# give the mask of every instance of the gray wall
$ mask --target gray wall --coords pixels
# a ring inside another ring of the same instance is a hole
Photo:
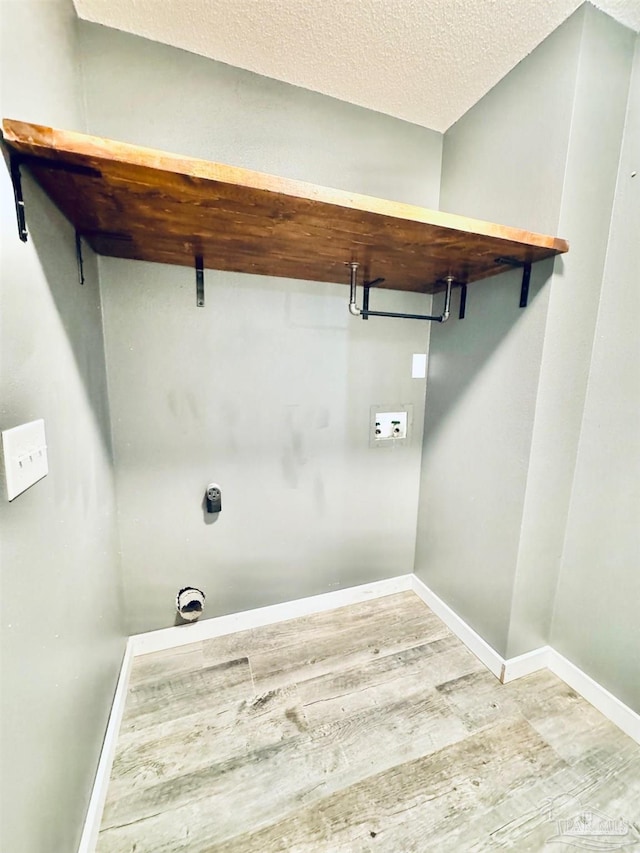
[[[640,713],[640,621],[637,610],[640,599],[640,526],[637,519],[640,500],[640,293],[638,286],[637,246],[640,233],[640,38],[636,38],[634,68],[601,296],[591,358],[589,378],[569,513],[551,639],[555,647]]]
[[[27,176],[24,181],[30,241],[26,246],[18,240],[10,179],[4,165],[0,170],[0,204],[2,249],[0,331],[1,361],[0,428],[4,429],[41,417],[45,418],[50,475],[8,504],[3,475],[0,479],[0,515],[2,579],[1,850],[27,853],[74,851],[78,843],[124,645],[121,622],[116,551],[114,490],[110,454],[104,357],[96,260],[87,252],[86,286],[79,287],[72,229]],[[71,2],[2,2],[1,114],[82,130],[84,123],[79,85],[76,22]]]
[[[194,272],[189,269],[100,258],[100,272],[115,453],[123,571],[130,631],[141,631],[173,624],[175,592],[185,583],[202,587],[208,595],[206,615],[215,616],[413,571],[425,381],[411,378],[411,354],[427,351],[429,328],[418,323],[373,319],[366,323],[348,315],[346,286],[206,272],[206,309],[196,309]],[[93,133],[374,195],[438,207],[442,135],[400,121],[145,40],[86,23],[81,29],[89,129]],[[369,408],[373,404],[413,404],[415,418],[410,446],[382,450],[369,448]],[[222,485],[223,513],[214,524],[206,524],[200,503],[207,483],[213,479]],[[383,291],[375,295],[379,305],[401,310],[429,310],[429,298]]]
[[[519,310],[520,273],[511,272],[469,288],[466,319],[459,321],[456,314],[446,325],[433,327],[431,336],[415,572],[500,652],[506,649],[515,571],[549,295],[550,262],[534,266],[530,304],[526,310]],[[569,19],[447,132],[444,143],[441,200],[443,209],[544,233],[557,234],[584,11]]]
[[[558,229],[559,233],[570,241],[570,252],[563,257],[551,284],[523,513],[507,655],[514,656],[548,643],[555,590],[557,583],[583,413],[598,306],[601,299],[604,266],[624,124],[634,42],[633,33],[589,5],[583,9],[583,26]]]
[[[432,330],[415,571],[502,654],[511,657],[549,642],[552,613],[580,433],[613,200],[633,48],[633,33],[586,4],[445,134],[441,207],[566,237],[571,252],[550,265],[534,267],[534,300],[524,312],[517,308],[519,274],[504,275],[469,292],[467,319]]]

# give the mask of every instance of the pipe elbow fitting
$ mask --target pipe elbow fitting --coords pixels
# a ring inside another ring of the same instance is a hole
[[[350,302],[349,305],[349,312],[354,316],[359,316],[361,315],[361,311],[358,307],[355,302]]]

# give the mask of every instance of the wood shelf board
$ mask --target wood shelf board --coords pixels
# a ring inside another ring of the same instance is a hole
[[[2,130],[6,146],[21,156],[35,178],[76,229],[99,255],[192,266],[196,255],[202,255],[205,268],[316,281],[348,283],[347,262],[358,261],[361,265],[359,280],[386,279],[382,287],[428,293],[441,290],[444,277],[452,274],[458,283],[471,283],[512,267],[495,263],[496,257],[510,257],[522,262],[541,260],[569,250],[565,240],[409,205],[277,177],[235,167],[171,154],[83,134],[5,119]]]

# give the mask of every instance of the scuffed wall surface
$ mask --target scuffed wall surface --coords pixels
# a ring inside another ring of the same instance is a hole
[[[124,647],[116,546],[115,505],[97,265],[89,250],[85,252],[86,285],[79,286],[73,230],[26,173],[23,181],[29,237],[27,245],[18,240],[11,182],[3,162],[0,168],[0,214],[2,218],[2,265],[0,283],[0,429],[5,429],[42,417],[45,421],[50,474],[9,504],[3,476],[0,480],[2,650],[1,777],[2,812],[0,850],[24,853],[72,853],[77,849]],[[75,13],[69,1],[2,2],[1,115],[83,130],[84,122],[80,86]]]
[[[175,592],[191,584],[207,593],[205,616],[240,611],[413,571],[425,380],[411,378],[412,353],[427,351],[429,330],[427,324],[372,318],[366,323],[348,314],[348,287],[205,271],[206,307],[196,308],[194,271],[184,268],[100,258],[125,589],[130,630],[141,631],[173,624]],[[81,27],[90,130],[98,134],[349,190],[438,207],[442,138],[439,134],[164,46],[90,25]],[[407,447],[369,449],[370,405],[413,405],[412,439]],[[429,311],[429,297],[380,291],[371,297],[386,310]],[[217,522],[208,524],[201,507],[206,485],[213,480],[221,485],[223,510]],[[122,110],[122,93],[126,88],[129,110]]]

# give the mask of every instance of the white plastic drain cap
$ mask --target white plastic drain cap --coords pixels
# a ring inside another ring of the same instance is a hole
[[[196,621],[202,613],[206,596],[201,590],[191,587],[184,587],[178,593],[176,599],[176,607],[179,614],[184,621]]]

